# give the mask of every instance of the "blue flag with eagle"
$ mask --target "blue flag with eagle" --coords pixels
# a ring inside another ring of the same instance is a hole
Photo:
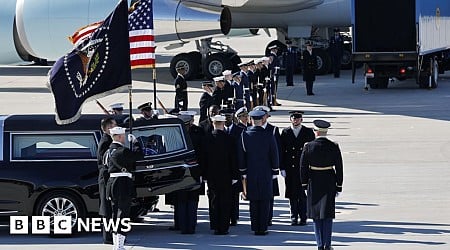
[[[128,9],[126,0],[122,0],[115,9],[91,35],[91,36],[80,43],[70,52],[58,60],[50,70],[49,75],[48,87],[54,95],[56,112],[56,123],[62,125],[74,122],[80,117],[83,103],[92,100],[117,92],[128,89],[128,87],[131,83],[130,50],[128,24]]]

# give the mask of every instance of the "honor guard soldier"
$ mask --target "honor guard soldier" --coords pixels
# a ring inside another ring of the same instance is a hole
[[[334,75],[335,79],[340,77],[340,72],[341,64],[344,48],[344,38],[340,35],[340,31],[339,28],[335,28],[334,31],[334,36],[331,37],[329,41],[329,50],[332,62],[332,68]]]
[[[211,118],[214,116],[219,114],[220,108],[218,105],[214,105],[214,104],[210,106],[209,111],[209,117],[203,121],[199,123],[199,128],[200,126],[203,130],[205,135],[211,134],[210,133],[214,130],[213,125]]]
[[[270,117],[270,109],[266,106],[258,106],[253,109],[253,110],[257,110],[262,111],[266,114],[262,117],[262,128],[263,126],[265,132],[275,138],[276,146],[276,147],[278,151],[279,160],[280,160],[277,165],[277,169],[279,168],[281,161],[282,163],[281,140],[280,133],[278,127],[274,126],[268,122],[268,118]],[[274,173],[273,178],[273,193],[272,191],[273,196],[271,200],[270,207],[270,211],[268,225],[270,226],[272,225],[273,209],[274,197],[280,195],[278,183],[277,176],[279,173],[278,171]]]
[[[175,108],[177,108],[180,110],[187,110],[188,104],[188,100],[187,83],[184,75],[186,71],[184,66],[180,66],[176,68],[177,74],[177,76],[175,80],[175,92],[176,90],[175,99]]]
[[[248,110],[252,109],[255,106],[257,106],[258,96],[258,91],[257,93],[258,87],[258,75],[259,69],[257,69],[256,60],[251,60],[253,61],[248,62],[248,72],[250,91],[250,107]]]
[[[237,126],[243,129],[244,130],[246,130],[248,126],[251,126],[251,124],[249,124],[249,119],[248,112],[246,107],[243,107],[236,111],[236,116],[238,120]]]
[[[236,110],[244,106],[245,102],[244,95],[244,86],[241,81],[242,80],[241,76],[241,72],[235,72],[233,75],[233,81],[234,95],[233,102],[234,110]]]
[[[258,97],[260,98],[259,106],[260,105],[268,106],[272,111],[271,105],[272,107],[271,98],[271,72],[269,67],[270,59],[269,57],[263,57],[261,58],[262,66],[260,70],[259,80],[260,81],[258,82],[263,83],[262,96]]]
[[[304,187],[307,187],[307,217],[314,220],[314,228],[317,245],[319,250],[331,250],[332,223],[335,216],[335,198],[338,192],[342,192],[343,176],[343,165],[341,153],[338,144],[330,140],[326,136],[330,123],[323,120],[314,120],[313,122],[315,127],[316,139],[306,144],[304,147],[301,158],[301,181]]]
[[[281,136],[281,149],[283,162],[280,166],[280,171],[285,180],[285,197],[289,199],[291,215],[291,225],[306,225],[307,218],[306,213],[306,198],[305,191],[302,186],[300,180],[300,158],[304,144],[315,139],[315,136],[313,130],[302,125],[303,117],[303,111],[289,111],[291,126],[282,130]]]
[[[250,109],[251,108],[250,103],[251,105],[251,101],[250,97],[251,95],[251,90],[249,74],[248,63],[245,63],[243,62],[239,64],[238,65],[240,69],[241,83],[243,87],[244,93],[244,97],[245,101],[244,102],[247,109]],[[236,110],[238,109],[240,108],[236,108]]]
[[[207,182],[208,188],[209,207],[210,213],[210,226],[216,235],[224,235],[228,234],[230,223],[232,185],[237,182],[238,174],[235,155],[236,155],[236,147],[234,139],[225,133],[224,126],[226,120],[225,116],[220,115],[216,115],[212,117],[214,129],[210,134],[206,135],[203,145],[207,145],[203,151],[202,164],[204,171],[204,176]]]
[[[290,40],[286,40],[287,49],[286,50],[283,55],[284,64],[286,77],[286,85],[289,86],[294,86],[293,76],[298,63],[298,55],[297,48],[293,47],[292,45],[292,41]]]
[[[225,92],[225,83],[224,76],[217,76],[219,77],[214,77],[213,80],[215,84],[215,87],[213,91],[212,98],[213,101],[212,102],[214,105],[221,106],[225,104],[228,100],[227,101],[227,96]]]
[[[302,55],[303,69],[303,80],[305,81],[306,87],[307,96],[314,95],[313,90],[313,84],[315,80],[315,76],[317,68],[317,58],[313,50],[311,41],[307,41],[306,44],[306,49],[303,53]]]
[[[271,98],[270,98],[272,106],[280,106],[280,104],[276,101],[278,82],[280,70],[280,63],[278,57],[278,52],[279,48],[277,45],[273,45],[269,47],[270,51],[269,58],[270,56],[270,64],[269,64],[271,80],[270,85]]]
[[[231,70],[226,70],[222,72],[222,74],[224,78],[224,100],[225,102],[221,105],[226,105],[226,107],[231,107],[232,104],[233,106],[233,101],[235,97],[235,94],[233,84],[233,75]]]
[[[251,117],[254,126],[249,128],[242,133],[241,139],[238,148],[238,164],[241,172],[243,185],[243,197],[250,201],[250,207],[251,229],[257,235],[266,235],[268,226],[270,210],[270,204],[273,197],[273,177],[278,170],[278,151],[274,136],[266,132],[262,126],[265,111],[255,110],[249,113]]]
[[[107,219],[111,219],[111,204],[106,195],[106,185],[108,181],[109,177],[108,166],[103,163],[103,156],[110,146],[112,142],[112,138],[110,134],[109,130],[117,126],[115,121],[112,117],[108,117],[101,120],[101,127],[103,134],[100,141],[98,145],[97,156],[98,167],[99,173],[98,177],[99,193],[99,215]],[[104,244],[113,244],[112,235],[110,231],[105,231],[105,227],[102,227],[103,241]]]
[[[138,121],[142,121],[154,119],[157,119],[157,115],[153,113],[152,104],[151,102],[147,102],[138,106],[138,108],[143,116],[135,120]]]
[[[125,142],[125,129],[121,127],[115,127],[109,130],[113,140],[109,149],[105,154],[105,158],[104,162],[108,164],[109,179],[107,185],[107,194],[111,201],[112,211],[112,218],[116,223],[121,219],[130,218],[130,211],[132,198],[136,196],[136,192],[132,178],[132,171],[134,170],[136,161],[142,159],[144,156],[137,140],[132,134],[128,134],[128,140],[133,143],[132,151],[123,145],[127,142]],[[113,234],[114,249],[124,250],[125,233],[120,226]]]
[[[124,108],[124,104],[122,103],[113,103],[115,104],[111,104],[110,107],[113,113],[114,118],[118,124],[123,124],[128,122],[129,120],[129,116],[124,114],[123,115]]]
[[[209,81],[206,81],[202,83],[202,87],[204,91],[200,98],[199,104],[200,108],[200,116],[199,123],[203,121],[208,118],[208,111],[209,107],[213,104],[213,97],[212,97],[214,85]]]

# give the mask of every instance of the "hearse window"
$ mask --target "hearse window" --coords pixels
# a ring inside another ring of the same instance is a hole
[[[136,130],[133,130],[133,134],[136,136],[143,149],[144,153],[146,157],[151,156],[164,154],[184,150],[186,146],[185,142],[180,126],[173,126],[165,126],[148,128]]]
[[[97,146],[94,134],[49,134],[45,135],[39,134],[13,134],[12,139],[13,151],[12,160],[55,160],[78,159],[96,159]]]

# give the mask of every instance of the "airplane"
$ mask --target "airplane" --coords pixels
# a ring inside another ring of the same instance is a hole
[[[318,63],[324,72],[329,70],[330,60],[326,52],[327,42],[332,27],[348,27],[351,23],[351,5],[350,0],[191,0],[153,0],[154,29],[156,45],[167,49],[179,47],[195,40],[197,51],[177,54],[171,61],[170,68],[172,75],[176,75],[175,68],[183,64],[187,69],[187,79],[195,78],[202,73],[207,79],[219,75],[222,71],[235,67],[241,61],[235,50],[219,41],[212,41],[213,37],[230,34],[235,29],[250,29],[253,34],[260,29],[277,28],[277,39],[268,44],[267,47],[276,44],[283,47],[283,42],[288,38],[301,47],[305,38],[314,40],[318,51]],[[114,7],[118,1],[110,0],[3,0],[0,15],[0,64],[9,64],[24,61],[33,61],[46,64],[47,61],[54,61],[71,49],[72,45],[67,39],[75,30],[88,24],[103,20]]]

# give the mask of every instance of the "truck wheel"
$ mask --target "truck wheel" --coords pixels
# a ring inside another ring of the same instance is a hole
[[[321,75],[328,74],[331,68],[331,59],[329,55],[325,50],[317,48],[315,48],[313,53],[315,53],[317,58],[317,68],[316,73],[317,75]]]
[[[180,66],[184,66],[186,70],[185,77],[188,80],[192,80],[198,73],[199,69],[199,65],[194,54],[188,53],[181,53],[172,58],[172,59],[170,63],[170,73],[175,79],[177,75],[176,68]]]
[[[207,79],[211,79],[222,74],[223,71],[229,69],[230,71],[233,67],[231,62],[229,58],[225,55],[221,53],[216,53],[207,57],[203,65],[203,73]]]
[[[381,89],[386,89],[388,86],[389,82],[389,78],[387,77],[381,77],[379,78],[378,79],[378,87]]]
[[[352,55],[351,50],[344,49],[343,51],[343,55],[341,61],[341,69],[346,69],[344,70],[351,69],[352,65]]]
[[[74,230],[78,218],[84,218],[86,213],[83,204],[78,197],[69,192],[65,191],[53,191],[43,196],[37,203],[35,214],[39,216],[51,216],[50,222],[51,226],[51,232],[53,232],[53,216],[71,216],[72,220],[71,222],[72,228],[72,232],[76,232]]]

